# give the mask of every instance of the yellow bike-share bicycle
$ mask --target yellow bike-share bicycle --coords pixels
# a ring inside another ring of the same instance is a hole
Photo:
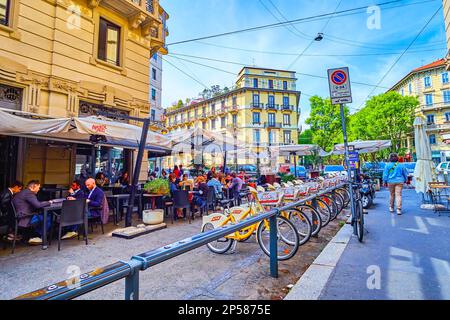
[[[273,201],[274,205],[282,203],[282,194],[276,193],[271,194],[261,201],[258,196],[258,191],[250,187],[251,200],[248,204],[232,208],[221,213],[215,213],[203,217],[202,232],[207,232],[216,228],[220,228],[228,224],[235,224],[240,222],[251,216],[255,216],[265,212],[262,202]],[[265,219],[260,222],[240,230],[215,241],[208,243],[207,246],[212,252],[219,254],[223,254],[236,247],[237,242],[243,242],[249,239],[255,232],[257,241],[261,249],[266,255],[270,256],[270,224],[268,219]],[[295,255],[299,247],[299,235],[297,229],[291,221],[282,215],[276,216],[277,236],[277,258],[281,261],[290,259]]]

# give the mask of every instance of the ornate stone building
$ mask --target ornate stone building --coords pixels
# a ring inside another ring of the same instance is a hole
[[[38,118],[53,118],[96,115],[100,111],[106,111],[120,115],[128,115],[136,117],[149,117],[151,113],[149,98],[150,78],[150,57],[159,52],[166,55],[165,39],[167,34],[166,23],[168,16],[157,0],[0,0],[0,108],[22,113],[31,113]],[[61,148],[54,148],[54,143],[22,138],[0,137],[0,147],[17,152],[12,156],[1,156],[0,166],[18,163],[16,172],[0,172],[1,187],[15,177],[24,180],[36,178],[48,184],[67,184],[86,165],[88,156],[81,146],[65,145]],[[116,160],[121,162],[121,170],[132,168],[133,152],[121,150],[106,150],[107,156],[103,156],[102,150],[98,150],[98,163],[101,169],[107,163],[109,170]],[[121,159],[111,158],[118,151]]]

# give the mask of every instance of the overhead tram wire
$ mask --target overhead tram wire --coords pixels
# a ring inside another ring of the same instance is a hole
[[[198,43],[204,44],[210,46],[232,50],[238,51],[255,53],[271,55],[290,56],[295,56],[298,54],[296,53],[269,51],[258,50],[242,48],[232,47],[220,45],[204,42],[199,41]],[[373,56],[396,55],[402,53],[397,51],[398,52],[389,52],[373,53],[351,54],[304,54],[304,56],[313,57],[358,57]],[[447,50],[446,46],[441,48],[429,49],[413,50],[409,50],[410,53],[417,53],[437,51],[443,50]],[[178,53],[176,55],[184,55]]]
[[[162,58],[162,60],[168,63],[173,67],[182,73],[196,82],[206,89],[208,88],[207,86],[200,81],[196,79],[192,76],[187,73],[166,59],[164,58]]]
[[[288,24],[294,29],[298,32],[298,36],[302,37],[301,36],[301,35],[305,36],[308,40],[314,37],[312,37],[298,29],[295,24]],[[268,0],[270,3],[280,15],[285,21],[289,21],[289,20],[281,11],[273,2],[272,0]]]
[[[316,41],[315,39],[312,39],[308,45],[296,58],[287,68],[287,70],[289,70],[295,66],[295,65],[299,60],[306,52]],[[318,34],[323,34],[323,33],[327,27],[331,20],[334,16],[342,2],[342,0],[339,0],[339,1],[334,11],[334,14],[330,16],[323,27],[321,32]]]
[[[275,23],[248,28],[212,35],[206,36],[185,40],[175,42],[167,44],[167,46],[171,46],[181,44],[203,40],[220,37],[236,34],[244,33],[252,31],[261,30],[271,28],[279,27],[288,24],[298,23],[308,21],[315,21],[314,19],[321,19],[333,16],[347,13],[352,12],[366,10],[368,7],[375,6],[383,7],[388,5],[405,1],[406,0],[393,0],[390,1],[369,5],[338,11],[340,12],[326,13],[317,15],[303,18],[300,18],[284,22]]]
[[[394,62],[377,84],[372,90],[369,94],[365,100],[366,102],[370,97],[380,85],[401,59],[408,50],[415,42],[420,36],[427,27],[440,11],[442,7],[442,5],[441,5],[422,28],[419,32],[404,51],[402,53]],[[363,102],[360,106],[356,111],[356,112],[360,111],[365,102]]]
[[[235,73],[222,69],[207,65],[190,60],[174,56],[173,57],[170,53],[169,56],[171,57],[183,61],[194,64],[202,66],[208,68],[216,70],[229,74],[235,75],[237,73]],[[206,60],[211,60],[217,62],[227,63],[242,66],[247,66],[247,64],[246,64],[235,62],[226,61],[214,59],[202,58]],[[297,72],[297,74],[310,77],[318,78],[326,80],[329,79],[325,76],[322,76],[305,73]],[[373,87],[376,85],[362,82],[352,81],[353,84],[363,85],[366,86]],[[192,56],[190,57],[197,58],[201,58],[199,57]],[[379,87],[389,89],[388,87]]]
[[[184,56],[192,58],[197,59],[215,62],[234,65],[240,66],[244,67],[249,65],[244,63],[239,62],[231,61],[216,59],[204,57],[189,55],[178,54],[174,53],[170,53],[169,56],[173,58],[197,65],[198,65],[219,71],[229,74],[236,74],[227,70],[226,70],[211,66],[199,63],[191,60],[184,59],[177,56]],[[323,79],[328,80],[327,76],[323,76],[305,73],[298,72],[296,73],[304,76]],[[364,86],[373,87],[378,86],[374,84],[365,83],[365,82],[352,81],[352,84],[362,85]],[[379,88],[386,89],[388,90],[392,88],[389,87],[378,85]],[[439,97],[443,97],[443,94],[435,93],[434,92],[434,96]],[[410,93],[420,94],[421,92],[414,90]]]
[[[292,28],[297,29],[294,25],[288,24],[290,25],[283,25],[288,31],[298,37],[303,38],[301,39],[311,40],[311,37],[301,32],[301,34],[299,34],[291,29],[289,26],[294,27]],[[264,0],[259,0],[260,4],[278,21],[280,22],[284,22],[276,16],[266,5],[263,1]],[[278,12],[283,16],[279,10]],[[278,10],[277,7],[276,9]],[[286,18],[285,20],[287,20]],[[273,6],[273,3],[272,4]]]

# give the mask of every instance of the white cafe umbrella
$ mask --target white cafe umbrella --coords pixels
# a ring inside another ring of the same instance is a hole
[[[429,188],[428,184],[435,179],[435,168],[434,164],[432,160],[432,154],[431,149],[426,131],[424,118],[417,117],[414,122],[415,134],[415,138],[416,154],[417,160],[415,169],[414,173],[416,193],[420,193],[420,192],[424,193],[428,192]]]

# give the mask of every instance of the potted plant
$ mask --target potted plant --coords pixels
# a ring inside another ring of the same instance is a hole
[[[170,191],[169,184],[168,180],[164,179],[156,179],[146,183],[144,186],[144,190],[148,193],[150,194],[163,195],[170,195]]]

